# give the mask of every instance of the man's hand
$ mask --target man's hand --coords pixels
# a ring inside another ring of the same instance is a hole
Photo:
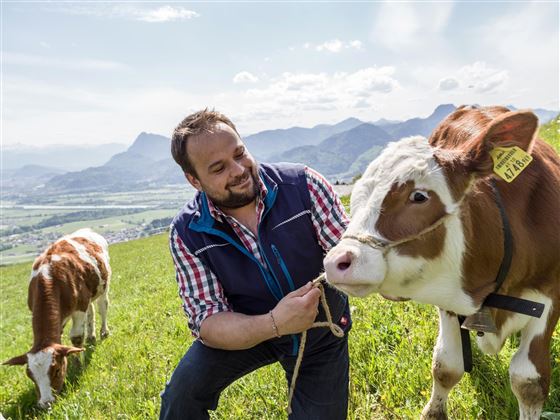
[[[275,337],[275,333],[269,313],[258,315],[249,315],[233,312],[219,312],[209,316],[201,323],[200,336],[206,346],[227,350],[238,350],[250,348],[264,341]],[[321,293],[322,292],[310,282],[309,283],[285,296],[272,311],[279,335],[285,335],[299,333],[310,328],[318,313],[317,309]]]
[[[306,285],[286,295],[276,306],[272,311],[273,316],[276,323],[279,335],[285,335],[299,333],[306,330],[311,327],[318,313],[318,307],[321,291],[309,281]]]

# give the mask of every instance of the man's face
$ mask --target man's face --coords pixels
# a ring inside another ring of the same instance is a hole
[[[214,128],[212,133],[203,133],[188,139],[187,146],[187,151],[191,162],[196,172],[196,175],[187,174],[188,181],[198,190],[204,191],[215,205],[223,209],[233,209],[243,207],[254,201],[258,191],[257,167],[256,163],[235,131],[226,124],[220,123]]]

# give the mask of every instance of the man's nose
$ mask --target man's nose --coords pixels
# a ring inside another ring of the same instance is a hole
[[[232,177],[237,177],[243,175],[246,170],[246,168],[240,163],[236,161],[233,163],[232,170],[232,174],[231,172]]]

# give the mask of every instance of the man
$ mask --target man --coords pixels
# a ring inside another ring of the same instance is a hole
[[[170,246],[175,265],[179,291],[192,333],[197,338],[178,365],[162,395],[161,419],[208,419],[208,410],[216,409],[221,391],[238,378],[258,368],[279,361],[284,369],[289,383],[293,373],[301,332],[308,329],[315,320],[325,320],[325,314],[319,304],[320,291],[309,282],[323,271],[323,254],[338,242],[348,222],[344,209],[332,188],[319,174],[300,164],[257,164],[245,147],[233,123],[225,116],[215,111],[203,110],[186,117],[174,130],[171,148],[174,159],[181,167],[187,179],[199,192],[176,216],[171,226]],[[292,403],[292,419],[346,419],[348,391],[348,355],[347,336],[338,339],[326,328],[314,328],[309,333]],[[351,328],[347,296],[326,286],[326,295],[333,318],[346,332]]]

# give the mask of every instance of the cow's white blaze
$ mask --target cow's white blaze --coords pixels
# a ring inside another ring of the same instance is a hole
[[[51,387],[51,382],[48,373],[53,361],[54,348],[48,348],[48,349],[34,353],[27,353],[28,361],[28,367],[31,372],[39,390],[40,396],[39,405],[44,406],[54,400]]]
[[[454,200],[442,169],[434,158],[435,149],[429,145],[425,138],[416,136],[408,138],[388,145],[376,160],[371,163],[352,191],[351,208],[351,221],[346,232],[350,235],[371,235],[381,240],[386,239],[375,227],[381,214],[383,201],[393,186],[405,184],[410,181],[414,182],[415,189],[434,192],[438,196],[444,206],[446,213],[451,214],[445,222],[446,234],[442,252],[438,257],[428,260],[421,257],[413,257],[399,254],[398,248],[391,248],[386,254],[354,239],[343,239],[327,256],[325,263],[329,277],[328,262],[349,251],[354,257],[351,266],[340,281],[334,283],[341,289],[351,294],[361,296],[369,293],[378,292],[388,295],[410,298],[422,302],[435,304],[443,309],[458,311],[464,314],[474,313],[477,309],[468,295],[462,291],[462,260],[465,250],[465,242],[462,224],[457,213],[460,203]]]

